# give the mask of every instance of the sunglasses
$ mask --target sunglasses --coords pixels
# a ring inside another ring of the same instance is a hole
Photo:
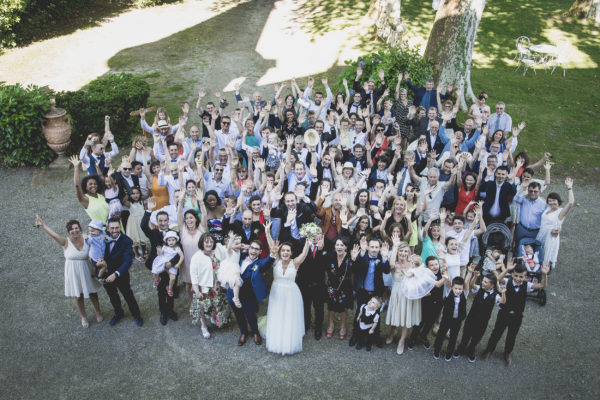
[[[223,122],[220,124],[225,125],[230,125],[230,122]]]
[[[126,167],[122,168],[124,171],[130,171],[133,169],[131,168],[124,168]]]
[[[386,130],[384,129],[376,129],[377,132],[383,132]]]
[[[221,169],[215,169],[215,172],[222,172],[225,170]]]

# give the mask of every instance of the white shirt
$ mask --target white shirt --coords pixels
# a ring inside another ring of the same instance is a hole
[[[494,202],[489,212],[490,215],[495,217],[499,215],[500,215],[501,210],[499,204],[499,199],[501,188],[504,183],[500,184],[500,185],[496,183],[496,192]]]
[[[470,237],[465,244],[463,241],[464,237],[468,229],[463,228],[462,232],[457,232],[453,229],[446,233],[446,237],[451,237],[455,238],[458,243],[459,243],[460,265],[463,266],[467,265],[469,260],[470,246],[471,241],[474,239],[474,235],[472,232]]]
[[[453,318],[456,319],[459,317],[459,312],[460,296],[455,296],[454,299],[454,305]]]

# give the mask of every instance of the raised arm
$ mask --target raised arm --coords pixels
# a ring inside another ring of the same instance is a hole
[[[79,169],[80,159],[75,155],[68,160],[73,164],[74,168],[74,173],[73,180],[76,192],[76,195],[79,202],[86,210],[89,205],[89,199],[84,194],[80,184]]]
[[[308,253],[310,245],[310,240],[305,240],[305,244],[303,249],[301,253],[294,260],[294,265],[296,269],[303,263]],[[265,235],[268,236],[270,235]]]
[[[35,225],[39,228],[40,228],[60,245],[64,248],[68,247],[67,246],[67,238],[60,235],[53,231],[50,227],[46,226],[42,217],[37,214],[36,213]]]
[[[573,206],[575,202],[573,190],[573,180],[569,177],[568,176],[565,180],[565,185],[567,186],[568,194],[569,199],[567,204],[565,206],[561,211],[558,218],[561,220],[564,219]]]

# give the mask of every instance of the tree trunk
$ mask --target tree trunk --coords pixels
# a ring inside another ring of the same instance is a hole
[[[461,94],[458,100],[462,110],[466,112],[467,108],[466,98],[475,103],[476,98],[473,92],[470,80],[472,53],[478,28],[485,5],[486,0],[443,0],[439,8],[430,34],[425,52],[425,56],[434,60],[434,67],[435,81],[440,85],[444,86],[449,83],[454,83],[454,88],[461,88]]]
[[[569,11],[569,15],[573,16],[579,19],[587,19],[593,21],[595,24],[600,25],[600,0],[575,0]]]

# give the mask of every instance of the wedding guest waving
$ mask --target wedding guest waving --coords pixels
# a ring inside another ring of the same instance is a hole
[[[132,264],[134,255],[133,253],[132,240],[121,232],[121,226],[119,217],[113,217],[108,220],[107,229],[110,238],[106,244],[104,259],[98,262],[95,266],[100,268],[107,267],[106,272],[99,278],[103,279],[105,289],[108,295],[115,312],[115,314],[108,324],[112,326],[119,322],[124,316],[120,298],[118,292],[121,292],[137,325],[141,327],[143,323],[138,305],[130,286],[130,277],[128,271]]]
[[[82,234],[80,225],[78,221],[74,220],[69,221],[66,226],[68,237],[64,237],[56,233],[50,228],[44,224],[43,218],[36,214],[36,226],[41,229],[58,243],[63,249],[65,257],[65,296],[74,298],[76,306],[81,316],[81,323],[84,328],[88,328],[89,326],[83,298],[89,298],[95,310],[97,323],[103,320],[99,305],[97,290],[100,286],[92,277],[92,271],[91,266],[88,260],[89,245],[85,243]]]

